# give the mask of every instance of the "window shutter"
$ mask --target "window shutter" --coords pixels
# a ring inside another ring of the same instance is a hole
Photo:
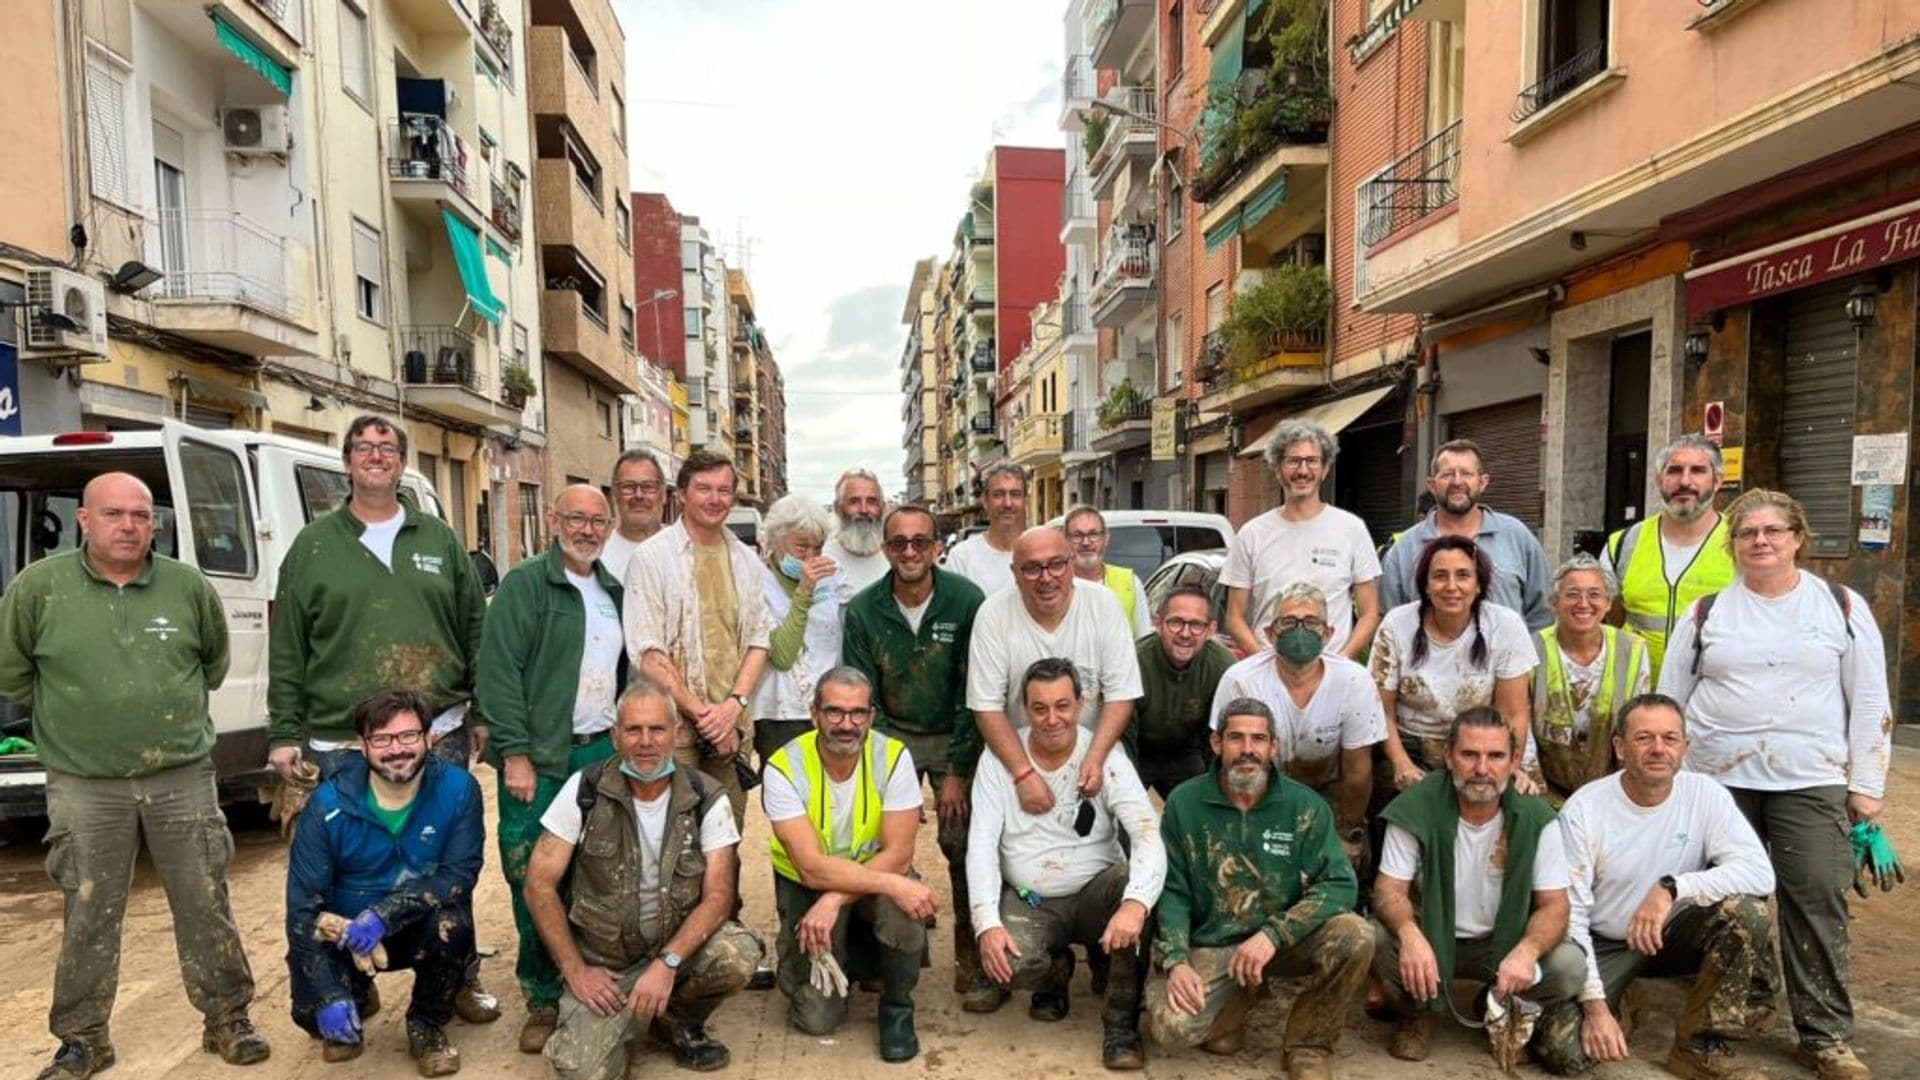
[[[1782,487],[1802,503],[1812,535],[1807,541],[1814,556],[1846,556],[1850,545],[1853,488],[1850,484],[1852,437],[1855,428],[1857,348],[1854,332],[1844,307],[1849,292],[1859,279],[1850,278],[1804,289],[1787,296],[1780,458]]]
[[[95,195],[125,205],[131,202],[126,157],[125,76],[102,58],[89,53],[87,60],[87,126],[92,191]]]
[[[1542,399],[1536,396],[1492,406],[1462,411],[1448,416],[1449,437],[1472,439],[1480,448],[1485,468],[1491,477],[1482,499],[1495,509],[1517,518],[1537,532],[1544,522],[1541,482],[1542,439],[1540,425]]]
[[[356,275],[377,284],[383,284],[380,232],[356,220],[353,224],[353,250],[354,268]]]

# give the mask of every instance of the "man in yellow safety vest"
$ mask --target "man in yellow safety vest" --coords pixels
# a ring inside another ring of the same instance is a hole
[[[1104,558],[1110,539],[1103,515],[1094,507],[1081,505],[1068,510],[1061,527],[1068,540],[1073,562],[1073,572],[1076,577],[1105,585],[1116,596],[1127,619],[1129,634],[1136,640],[1154,632],[1141,581],[1133,570],[1125,566],[1108,563]]]
[[[1655,477],[1663,503],[1663,510],[1611,535],[1600,560],[1619,583],[1625,625],[1647,641],[1652,678],[1656,685],[1665,645],[1675,623],[1699,597],[1720,591],[1732,582],[1736,570],[1727,541],[1725,518],[1712,506],[1725,472],[1719,447],[1702,436],[1688,433],[1670,442],[1656,458]]]

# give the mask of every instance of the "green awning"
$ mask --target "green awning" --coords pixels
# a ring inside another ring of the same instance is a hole
[[[1208,86],[1208,100],[1199,124],[1202,137],[1201,158],[1204,163],[1215,158],[1225,127],[1233,121],[1232,107],[1220,99],[1232,93],[1242,71],[1246,23],[1245,4],[1231,21],[1218,41],[1211,47]]]
[[[1287,190],[1287,174],[1282,170],[1245,201],[1240,210],[1242,232],[1251,229],[1273,210],[1285,202]]]
[[[461,221],[451,210],[443,208],[442,213],[461,278],[473,309],[490,322],[499,324],[505,307],[491,289],[478,232]]]
[[[292,76],[290,71],[272,58],[261,48],[232,25],[218,9],[213,9],[208,12],[214,24],[218,39],[232,54],[278,89],[283,95],[290,95],[292,90]]]
[[[486,237],[485,248],[487,254],[510,266],[512,265],[512,256],[504,247],[490,237]]]
[[[1210,253],[1222,246],[1240,231],[1243,210],[1237,207],[1219,224],[1204,233],[1205,248]]]

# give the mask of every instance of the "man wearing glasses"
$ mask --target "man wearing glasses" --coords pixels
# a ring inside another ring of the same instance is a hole
[[[1104,518],[1096,508],[1082,505],[1069,510],[1063,522],[1063,529],[1070,546],[1074,573],[1077,578],[1101,584],[1108,588],[1120,602],[1133,636],[1138,639],[1153,632],[1141,581],[1131,568],[1106,563],[1105,555],[1110,539]]]
[[[617,581],[624,581],[628,563],[634,551],[662,528],[666,491],[663,469],[654,454],[645,449],[632,449],[621,454],[614,466],[612,483],[618,520],[614,531],[607,537],[600,559]]]
[[[1386,609],[1419,600],[1414,578],[1419,558],[1428,543],[1439,535],[1458,535],[1472,539],[1490,556],[1496,571],[1489,599],[1520,614],[1531,631],[1549,626],[1554,618],[1547,602],[1551,569],[1539,541],[1524,523],[1479,501],[1490,480],[1479,447],[1470,440],[1458,439],[1442,444],[1432,458],[1427,486],[1436,503],[1429,515],[1399,536],[1382,562],[1383,595]]]
[[[1135,705],[1134,717],[1126,732],[1126,744],[1144,784],[1159,793],[1164,800],[1178,784],[1206,771],[1212,706],[1223,674],[1236,662],[1232,652],[1214,638],[1216,627],[1207,590],[1187,583],[1171,590],[1161,599],[1157,632],[1140,640],[1135,648],[1145,694]]]
[[[1005,998],[981,973],[968,911],[965,869],[970,782],[982,751],[978,733],[965,701],[967,658],[976,612],[984,599],[978,585],[934,565],[940,549],[933,515],[921,506],[900,506],[882,520],[883,546],[890,569],[879,581],[858,593],[843,612],[843,661],[871,681],[877,710],[875,727],[907,746],[919,775],[926,778],[938,798],[938,844],[947,863],[955,914],[956,991],[962,994],[962,1008],[971,1012],[993,1011]]]
[[[620,611],[623,591],[619,580],[599,560],[613,523],[607,500],[597,488],[582,484],[566,488],[546,515],[552,546],[540,557],[522,561],[506,575],[488,611],[476,685],[477,700],[492,726],[487,758],[499,771],[498,838],[502,872],[508,884],[519,941],[516,971],[528,1007],[519,1042],[522,1053],[540,1053],[555,1026],[562,985],[559,971],[542,944],[524,895],[528,864],[541,831],[540,820],[570,774],[611,756],[615,703],[627,675]]]

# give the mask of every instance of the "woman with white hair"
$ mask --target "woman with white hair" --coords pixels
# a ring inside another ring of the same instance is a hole
[[[1579,553],[1563,563],[1554,573],[1548,601],[1556,622],[1532,634],[1540,665],[1535,668],[1531,691],[1532,748],[1537,752],[1538,780],[1544,781],[1543,796],[1557,807],[1580,786],[1613,772],[1614,760],[1611,743],[1616,713],[1627,700],[1648,691],[1652,675],[1647,643],[1632,631],[1603,624],[1619,589],[1613,575],[1594,557]]]
[[[764,599],[774,625],[769,644],[769,667],[756,692],[753,746],[763,764],[779,748],[811,728],[810,706],[816,680],[839,664],[842,635],[841,611],[836,588],[840,568],[821,551],[832,531],[832,518],[825,508],[799,495],[786,495],[769,507],[762,524],[762,550],[767,569],[763,584]]]

